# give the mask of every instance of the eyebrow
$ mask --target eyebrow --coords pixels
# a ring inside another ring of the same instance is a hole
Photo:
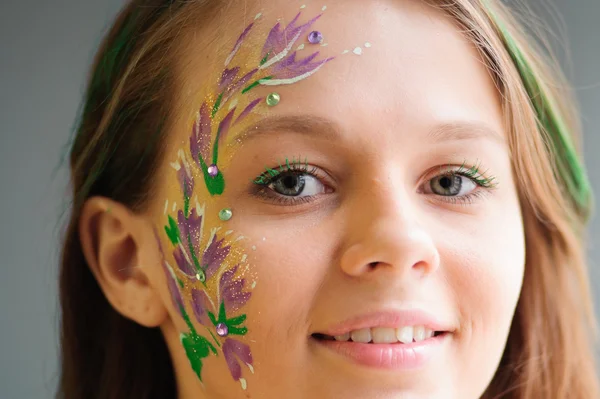
[[[486,139],[499,142],[501,144],[506,144],[506,138],[497,131],[486,124],[481,122],[467,121],[461,121],[463,122],[448,123],[444,123],[429,131],[427,135],[428,140],[433,143],[438,143],[446,141],[457,141],[481,139]]]
[[[326,140],[339,140],[343,137],[341,126],[326,118],[310,115],[290,116],[274,116],[265,118],[247,128],[235,137],[235,141],[239,144],[265,136],[277,135],[283,131]],[[426,139],[433,144],[449,141],[464,141],[480,139],[486,139],[506,144],[506,138],[496,130],[482,122],[472,121],[460,121],[462,122],[443,123],[434,127],[426,135]]]
[[[316,116],[302,115],[298,116],[276,116],[264,118],[257,123],[250,126],[236,136],[235,141],[241,143],[261,137],[280,133],[283,131],[330,140],[339,140],[342,134],[338,125],[332,121],[328,119]]]

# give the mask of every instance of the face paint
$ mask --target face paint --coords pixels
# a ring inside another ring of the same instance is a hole
[[[232,50],[225,60],[225,69],[213,94],[208,95],[198,111],[190,142],[190,149],[193,161],[199,166],[203,173],[206,187],[212,196],[221,195],[225,187],[225,179],[219,168],[220,147],[226,142],[229,131],[249,116],[261,102],[262,98],[248,99],[253,89],[260,86],[273,86],[293,84],[307,78],[318,71],[334,57],[319,59],[318,51],[302,59],[297,59],[296,52],[291,50],[299,40],[321,16],[321,14],[303,24],[299,25],[300,13],[298,13],[292,21],[282,30],[280,21],[270,30],[260,53],[255,52],[256,64],[244,71],[241,66],[230,67],[236,56],[242,49],[244,42],[248,40],[256,23],[250,23],[238,38]],[[265,99],[268,106],[278,105],[280,98],[277,93],[273,93]],[[238,112],[238,103],[247,102],[247,106]],[[224,106],[230,101],[229,107]]]
[[[254,373],[252,351],[241,339],[248,333],[244,306],[251,297],[251,290],[255,288],[257,281],[240,276],[248,270],[247,257],[241,244],[244,237],[235,235],[232,230],[221,233],[222,227],[213,227],[207,235],[204,229],[206,223],[222,224],[232,219],[233,213],[229,208],[222,209],[216,214],[205,212],[206,205],[200,205],[197,198],[205,195],[209,198],[223,194],[225,187],[225,178],[220,156],[231,129],[248,120],[263,102],[270,108],[282,101],[280,95],[274,92],[265,97],[253,98],[254,88],[261,86],[274,86],[296,83],[314,74],[333,58],[319,58],[318,51],[300,60],[292,49],[302,37],[306,37],[311,26],[321,14],[300,25],[300,12],[284,29],[278,21],[268,32],[261,50],[244,48],[256,29],[255,23],[261,16],[260,12],[239,36],[224,63],[225,69],[220,75],[216,87],[203,100],[193,123],[188,152],[179,149],[177,160],[170,165],[175,170],[183,201],[183,209],[178,209],[176,200],[171,198],[173,215],[169,214],[169,199],[165,203],[166,224],[163,228],[170,245],[168,250],[174,260],[174,267],[167,259],[157,231],[157,238],[162,258],[162,265],[174,307],[185,322],[188,329],[179,336],[192,368],[201,382],[204,364],[207,359],[222,354],[233,378],[246,390],[247,384],[242,367]],[[248,62],[241,66],[235,66],[236,55],[247,50],[254,55],[254,65]],[[273,177],[299,169],[299,163],[287,161]],[[194,176],[201,175],[204,185],[199,185]]]
[[[243,123],[250,124],[263,103],[263,111],[279,104],[281,100],[279,93],[273,92],[265,97],[254,97],[256,87],[287,85],[299,82],[313,75],[334,58],[320,58],[318,50],[303,58],[297,56],[297,51],[305,49],[305,43],[298,43],[303,36],[308,44],[323,44],[323,34],[317,30],[308,33],[321,14],[300,25],[300,12],[284,29],[279,21],[266,33],[262,46],[248,46],[263,14],[259,13],[238,37],[224,64],[225,69],[217,76],[215,88],[208,89],[192,124],[189,151],[179,150],[176,161],[170,164],[176,173],[183,201],[183,209],[178,208],[176,199],[171,199],[173,216],[169,214],[169,200],[165,201],[164,213],[167,219],[164,229],[175,266],[168,262],[157,232],[163,268],[174,307],[185,322],[188,329],[179,336],[192,368],[201,382],[204,363],[213,356],[223,355],[232,378],[246,390],[247,384],[242,367],[254,374],[252,351],[241,339],[248,333],[244,305],[249,301],[257,280],[248,277],[247,255],[241,243],[245,238],[228,230],[222,233],[222,225],[233,217],[232,209],[224,208],[217,212],[205,212],[206,204],[200,205],[198,197],[210,199],[222,195],[226,187],[222,151],[231,130]],[[290,176],[286,184],[294,186],[293,176],[309,174],[308,163],[286,159],[278,170],[268,169],[254,181],[259,190],[266,190],[275,180]],[[203,230],[206,223],[217,225],[207,235]],[[236,66],[236,60],[242,52],[247,62]],[[193,178],[202,175],[203,186]],[[304,187],[304,177],[297,180]]]
[[[182,210],[178,211],[177,220],[170,216],[164,229],[170,242],[176,267],[174,267],[166,260],[162,246],[159,242],[163,266],[174,306],[184,320],[189,330],[179,336],[193,370],[201,381],[204,360],[212,355],[223,354],[232,377],[244,385],[241,364],[252,370],[253,359],[250,348],[238,339],[249,331],[245,325],[246,314],[241,310],[251,296],[246,278],[236,277],[241,268],[245,267],[246,257],[238,242],[241,237],[235,237],[231,231],[221,234],[221,228],[213,228],[208,235],[204,235],[205,208],[196,202],[187,216]],[[197,329],[194,323],[200,325],[202,329]]]
[[[282,173],[287,172],[297,171],[306,173],[308,170],[308,163],[306,159],[303,166],[300,162],[293,159],[291,163],[288,158],[286,158],[284,164],[280,164],[278,169],[272,169],[267,167],[265,172],[255,179],[254,183],[258,185],[265,185],[269,183],[272,179],[277,177],[281,175]]]

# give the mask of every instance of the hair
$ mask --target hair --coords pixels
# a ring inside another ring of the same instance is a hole
[[[163,158],[164,143],[174,117],[172,108],[179,85],[176,63],[182,55],[180,43],[185,35],[206,25],[226,5],[224,0],[132,0],[124,7],[101,44],[94,61],[70,151],[70,161],[73,202],[62,250],[60,275],[61,331],[61,374],[57,398],[164,398],[177,396],[173,366],[160,329],[145,328],[122,316],[110,306],[89,269],[81,248],[78,226],[82,206],[91,196],[104,196],[121,203],[136,212],[143,212],[149,201],[154,175]],[[427,0],[452,18],[479,51],[502,97],[509,143],[525,226],[526,262],[523,286],[505,349],[497,371],[482,398],[512,398],[519,399],[600,397],[593,355],[593,346],[596,330],[585,257],[585,228],[592,211],[592,196],[580,159],[580,129],[577,110],[566,80],[549,56],[531,38],[505,5],[493,0]]]

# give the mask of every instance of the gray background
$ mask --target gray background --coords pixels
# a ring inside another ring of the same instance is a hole
[[[67,190],[66,170],[62,168],[53,173],[64,151],[82,95],[86,74],[101,36],[124,1],[118,0],[23,0],[12,2],[3,1],[0,11],[0,128],[0,210],[0,260],[0,398],[51,398],[57,381],[58,309],[56,296],[58,241],[61,233],[60,216],[63,211]],[[566,44],[571,53],[572,63],[565,63],[581,104],[586,135],[586,161],[597,196],[600,196],[600,158],[597,153],[600,148],[600,76],[600,0],[555,0],[558,12],[563,15],[568,35]],[[591,270],[597,306],[600,289],[600,248],[590,248]],[[591,242],[600,240],[600,218],[595,216],[591,228]],[[536,9],[541,0],[522,0]]]

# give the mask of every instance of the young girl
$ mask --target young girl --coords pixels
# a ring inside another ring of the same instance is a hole
[[[551,74],[545,59],[499,1],[451,0],[314,1],[134,0],[125,7],[98,51],[71,154],[74,202],[63,253],[61,275],[62,332],[62,373],[59,398],[520,398],[600,398],[593,358],[594,325],[584,253],[585,225],[591,213],[591,194],[575,142],[578,132],[576,114],[560,74]]]

